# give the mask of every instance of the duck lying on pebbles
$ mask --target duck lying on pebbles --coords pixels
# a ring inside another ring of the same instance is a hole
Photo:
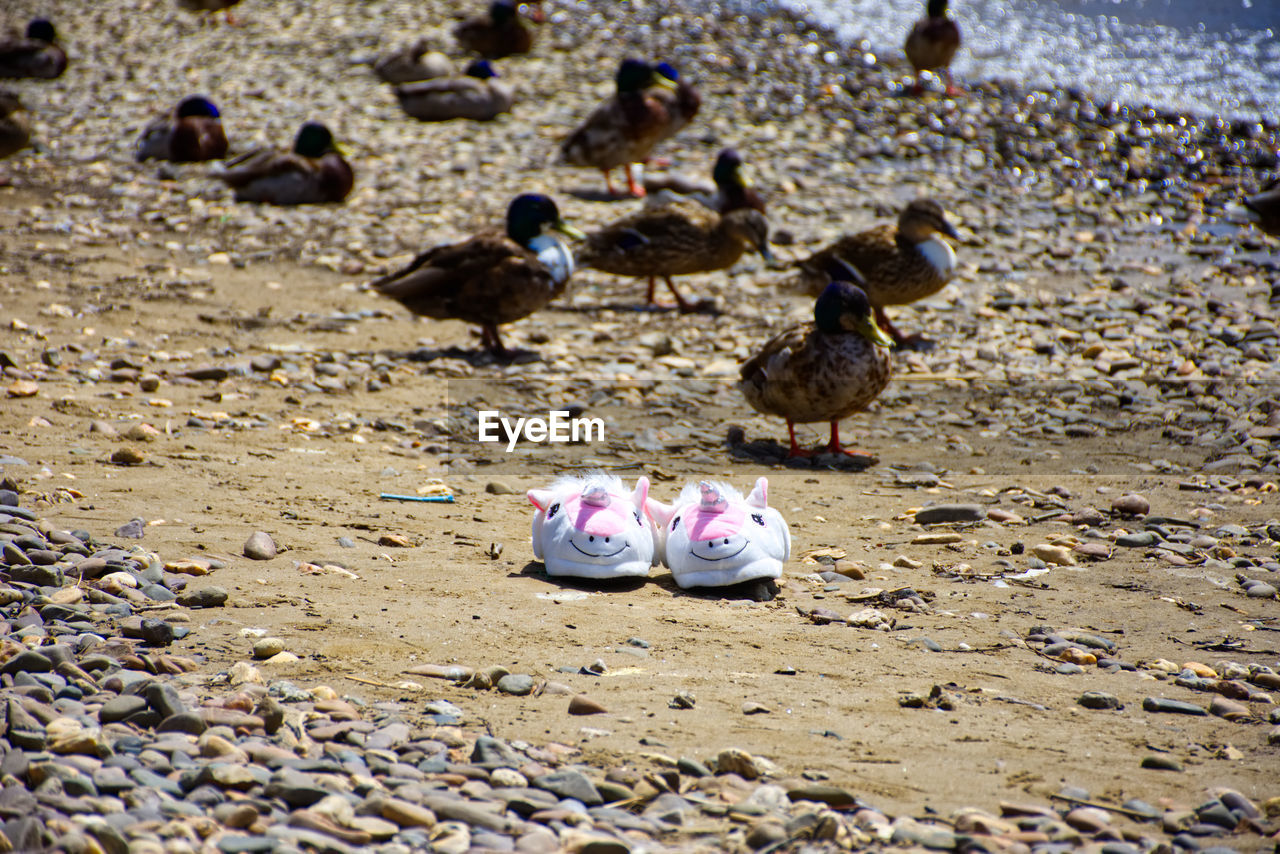
[[[768,261],[772,260],[768,243],[768,222],[762,213],[750,208],[736,210],[722,216],[695,201],[679,200],[644,208],[590,235],[579,257],[582,265],[617,275],[647,277],[649,281],[646,303],[653,304],[656,277],[664,278],[682,312],[696,311],[704,306],[687,302],[675,288],[671,276],[721,270],[730,267],[748,250],[758,251]]]
[[[1229,211],[1236,220],[1251,222],[1269,235],[1280,237],[1280,178],[1272,181],[1256,194],[1245,198],[1240,205],[1233,205]]]
[[[454,119],[491,120],[510,110],[514,102],[514,91],[510,85],[499,79],[488,60],[476,60],[469,64],[464,75],[442,79],[426,80],[397,87],[396,95],[401,107],[408,116],[424,121],[442,121]]]
[[[918,76],[925,71],[940,71],[946,83],[946,94],[951,95],[959,93],[952,80],[949,68],[961,44],[961,35],[957,24],[947,13],[948,0],[927,0],[926,16],[918,20],[909,32],[903,50],[914,69],[917,79],[914,90],[918,95],[924,90]]]
[[[579,239],[583,234],[562,220],[555,202],[545,195],[525,194],[513,200],[508,209],[505,234],[495,232],[483,233],[465,241],[429,249],[403,269],[371,283],[374,290],[397,301],[416,314],[437,319],[457,319],[481,325],[483,345],[498,356],[507,354],[496,328],[534,313],[563,293],[574,268],[573,253],[550,229]]]
[[[454,72],[454,65],[444,54],[437,51],[429,51],[429,41],[423,38],[374,60],[372,68],[376,76],[384,82],[391,84],[402,84],[448,76]]]
[[[67,55],[57,43],[57,33],[52,23],[44,19],[35,19],[30,22],[23,37],[0,40],[0,78],[35,78],[52,79],[62,75],[67,65]]]
[[[235,190],[235,200],[283,205],[334,203],[343,201],[354,185],[354,174],[328,128],[318,122],[307,122],[299,131],[292,150],[259,149],[228,162],[225,170],[216,173],[219,178]]]
[[[725,148],[718,155],[712,170],[713,187],[707,187],[703,182],[677,176],[657,176],[646,178],[645,187],[650,194],[645,201],[649,204],[664,204],[681,196],[685,196],[721,214],[726,214],[736,209],[750,208],[766,213],[766,205],[762,197],[744,173],[742,156],[734,148]]]
[[[891,339],[876,325],[872,305],[864,291],[855,284],[862,277],[837,258],[829,258],[826,269],[830,282],[814,304],[814,322],[796,325],[771,339],[740,368],[741,382],[737,385],[750,405],[759,412],[784,418],[788,427],[791,457],[812,455],[798,446],[794,424],[829,421],[832,435],[826,453],[869,456],[861,452],[842,449],[838,435],[838,422],[865,408],[883,392],[891,377]]]
[[[217,12],[222,11],[228,24],[235,25],[236,22],[231,11],[232,7],[238,4],[241,0],[178,0],[178,4],[181,8],[198,13],[203,13],[209,16]]]
[[[635,178],[632,164],[647,161],[653,148],[671,135],[671,125],[685,121],[679,113],[677,81],[644,60],[630,58],[622,61],[615,76],[616,94],[598,105],[561,145],[561,159],[568,165],[598,168],[603,172],[609,194],[614,195],[610,174],[614,168],[626,168],[629,192],[638,198],[646,194]]]
[[[513,55],[528,53],[533,47],[534,33],[522,18],[515,3],[510,0],[495,0],[490,6],[486,14],[464,21],[454,29],[454,35],[460,46],[465,50],[480,54],[482,58],[493,60]]]
[[[884,312],[884,306],[908,304],[936,293],[953,277],[956,267],[956,256],[951,246],[938,235],[958,236],[938,202],[923,199],[913,201],[904,208],[896,225],[886,224],[842,238],[799,263],[801,287],[809,293],[819,293],[829,281],[826,275],[829,260],[835,256],[853,266],[865,279],[864,289],[873,306],[878,324],[889,333],[899,346],[929,346],[929,342],[920,335],[904,336],[890,322]]]
[[[228,142],[221,123],[219,111],[213,103],[203,96],[189,96],[181,101],[166,115],[153,120],[144,130],[139,140],[135,157],[140,162],[150,159],[158,159],[176,162],[195,162],[222,159],[228,152]]]

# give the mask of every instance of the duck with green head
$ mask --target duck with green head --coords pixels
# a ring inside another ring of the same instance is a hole
[[[139,140],[135,156],[140,163],[152,158],[175,162],[197,162],[221,159],[227,155],[228,143],[217,107],[204,96],[189,96],[178,103],[168,115],[153,120],[144,130]]]
[[[460,119],[487,121],[511,110],[514,102],[514,88],[499,78],[487,60],[475,60],[467,67],[465,75],[422,81],[397,87],[395,93],[401,107],[406,114],[422,121],[441,121]]]
[[[957,23],[947,14],[948,0],[927,0],[926,15],[915,23],[909,32],[904,47],[905,53],[914,70],[917,79],[914,90],[919,95],[924,89],[918,78],[922,72],[933,72],[940,71],[945,80],[947,95],[954,95],[959,93],[952,80],[949,68],[961,44],[961,36]]]
[[[67,56],[57,41],[57,33],[52,23],[44,19],[35,19],[30,22],[23,37],[0,40],[0,78],[30,78],[53,79],[62,75],[67,65]]]
[[[741,367],[738,387],[750,405],[760,413],[781,417],[786,420],[790,442],[789,457],[808,456],[814,452],[800,448],[795,435],[795,423],[828,422],[831,430],[830,440],[822,452],[868,458],[864,452],[842,448],[837,430],[840,421],[865,408],[881,394],[890,381],[892,340],[876,324],[870,300],[857,283],[862,280],[858,272],[839,259],[830,259],[826,268],[830,281],[815,302],[813,322],[795,325],[771,339]]]
[[[454,29],[455,38],[463,49],[479,54],[482,58],[492,60],[530,52],[534,39],[533,31],[524,21],[516,4],[510,0],[493,0],[486,14],[463,22]]]
[[[346,199],[354,184],[354,174],[328,128],[317,122],[308,122],[301,127],[291,151],[260,149],[228,162],[225,170],[217,173],[218,177],[235,190],[235,200],[285,205],[337,203]]]
[[[372,289],[399,302],[415,314],[436,319],[456,319],[480,325],[482,345],[497,356],[508,355],[497,328],[535,313],[564,292],[575,265],[572,251],[553,231],[580,239],[581,232],[564,222],[554,201],[542,194],[524,194],[514,199],[508,208],[505,232],[485,232],[459,243],[436,247],[418,256],[406,267],[372,283]]]
[[[626,169],[629,193],[640,198],[646,193],[636,180],[632,164],[647,161],[653,148],[668,135],[668,128],[677,117],[670,99],[657,93],[674,91],[677,83],[669,77],[658,73],[653,65],[642,60],[631,58],[622,61],[615,76],[616,95],[598,105],[587,117],[561,144],[560,157],[568,165],[597,168],[603,172],[609,194],[614,195],[610,172],[619,166]]]

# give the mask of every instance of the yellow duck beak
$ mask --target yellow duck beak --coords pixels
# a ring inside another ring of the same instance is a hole
[[[853,330],[872,343],[888,348],[892,348],[896,345],[893,339],[877,325],[872,314],[868,314],[854,321]]]
[[[562,220],[557,220],[550,226],[555,230],[560,232],[571,238],[578,240],[586,239],[586,234],[573,226]]]

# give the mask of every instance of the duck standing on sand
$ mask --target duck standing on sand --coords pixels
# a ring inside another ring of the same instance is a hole
[[[557,231],[578,239],[584,235],[563,221],[553,200],[542,194],[524,194],[513,200],[508,209],[505,233],[485,232],[462,242],[436,247],[417,257],[410,265],[371,284],[373,289],[400,302],[413,313],[437,319],[458,319],[482,326],[482,344],[497,356],[507,355],[498,333],[498,326],[518,320],[535,312],[563,293],[575,266],[572,251],[549,230]]]
[[[0,39],[0,78],[33,78],[52,79],[61,76],[66,69],[67,59],[65,52],[57,43],[57,33],[52,23],[44,19],[34,19],[27,26],[24,37]]]
[[[391,84],[402,84],[448,76],[454,72],[454,65],[443,53],[428,50],[430,42],[424,38],[378,58],[372,65],[373,72],[384,82]]]
[[[762,213],[750,208],[735,210],[723,216],[693,201],[679,200],[642,209],[588,236],[580,258],[582,265],[613,274],[649,278],[646,303],[653,304],[656,277],[663,277],[683,313],[700,310],[701,306],[687,302],[675,288],[671,276],[721,270],[730,267],[749,249],[757,251],[768,261],[772,260],[768,243],[768,222]]]
[[[487,60],[474,60],[462,76],[416,82],[397,87],[396,96],[405,114],[423,121],[442,121],[461,118],[484,121],[492,120],[502,113],[509,112],[514,102],[514,91],[510,85],[499,79]]]
[[[927,0],[926,16],[918,20],[909,32],[904,47],[907,58],[914,68],[917,80],[914,89],[915,94],[919,94],[924,90],[918,76],[925,71],[940,71],[946,83],[946,93],[951,96],[959,93],[952,80],[949,68],[961,43],[961,35],[957,24],[947,13],[948,0]]]
[[[196,162],[222,159],[227,155],[228,143],[221,123],[219,110],[204,96],[190,96],[185,98],[167,115],[153,120],[144,130],[139,140],[135,156],[140,163],[152,158],[175,162]]]
[[[259,202],[281,205],[336,203],[344,200],[354,185],[354,174],[328,128],[317,122],[307,122],[299,131],[292,150],[259,149],[228,162],[225,170],[216,175],[235,190],[235,200],[245,202]]]
[[[957,266],[954,249],[939,234],[957,238],[957,233],[938,203],[923,199],[910,202],[900,215],[896,226],[887,224],[842,238],[799,263],[801,287],[809,293],[821,292],[829,280],[826,273],[830,258],[839,258],[854,267],[865,279],[864,289],[874,308],[877,324],[890,334],[899,346],[927,348],[931,344],[920,335],[904,336],[890,322],[884,312],[884,306],[908,304],[937,293],[952,277]]]
[[[667,137],[670,125],[680,120],[676,115],[676,99],[671,96],[678,84],[668,76],[659,73],[654,66],[642,60],[631,58],[622,61],[615,76],[616,94],[598,105],[561,144],[561,159],[566,164],[600,169],[604,174],[608,193],[614,195],[610,174],[614,168],[625,167],[631,196],[642,197],[646,191],[637,183],[632,164],[647,161],[654,146]]]
[[[461,22],[454,30],[454,36],[463,49],[479,54],[482,58],[490,60],[499,59],[518,54],[527,54],[533,47],[534,33],[523,20],[515,3],[510,0],[493,0],[486,14]]]
[[[1231,206],[1227,212],[1238,221],[1250,222],[1266,233],[1280,238],[1280,177],[1270,182],[1258,193],[1242,200],[1241,204]]]
[[[891,375],[891,339],[876,325],[870,301],[864,291],[855,284],[861,277],[840,259],[830,259],[825,267],[830,281],[814,304],[814,322],[796,325],[771,339],[741,367],[739,387],[748,403],[759,412],[785,418],[790,438],[789,457],[808,456],[813,453],[800,448],[795,436],[795,423],[830,422],[831,438],[824,452],[859,457],[870,456],[862,452],[842,448],[838,434],[838,421],[864,409],[886,389]]]

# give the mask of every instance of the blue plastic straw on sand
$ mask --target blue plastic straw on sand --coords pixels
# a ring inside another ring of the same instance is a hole
[[[455,498],[451,495],[438,495],[418,496],[402,495],[387,493],[380,493],[380,499],[389,500],[437,503],[453,503]]]

